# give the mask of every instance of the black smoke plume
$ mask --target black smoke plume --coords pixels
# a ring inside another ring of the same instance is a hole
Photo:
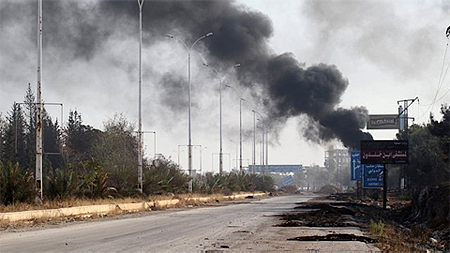
[[[305,68],[290,54],[275,55],[269,48],[267,42],[273,34],[273,28],[270,20],[266,15],[237,4],[233,1],[200,1],[196,0],[174,1],[145,1],[143,11],[144,46],[149,47],[154,43],[166,40],[165,34],[172,33],[190,42],[211,30],[215,35],[204,42],[208,55],[208,62],[215,66],[230,66],[239,61],[242,67],[237,70],[238,78],[243,86],[247,86],[254,82],[258,83],[269,100],[264,103],[267,117],[272,126],[278,125],[291,117],[306,115],[310,118],[311,129],[314,128],[319,139],[327,141],[336,138],[341,140],[346,147],[358,148],[360,139],[371,139],[370,134],[362,132],[368,111],[362,107],[349,109],[337,108],[341,97],[349,84],[336,66],[321,64]],[[64,57],[89,61],[110,37],[121,38],[133,38],[137,36],[139,10],[137,1],[129,0],[99,0],[98,2],[82,1],[44,1],[44,28],[46,35],[44,42],[45,47],[60,48]],[[16,3],[6,1],[0,5],[0,22],[6,26],[15,16],[7,14],[17,9],[28,9],[27,13],[35,13],[36,3],[27,1]],[[182,81],[165,74],[161,80],[161,87],[169,87],[168,91],[161,91],[161,95],[177,104],[167,106],[175,110],[183,107],[183,102],[167,97]],[[30,33],[30,38],[35,39],[35,33]],[[311,132],[306,130],[304,135],[308,137]],[[163,85],[166,81],[171,85]]]
[[[348,80],[344,78],[341,72],[333,65],[321,64],[309,67],[305,69],[294,59],[292,54],[283,54],[271,59],[268,64],[267,89],[272,102],[272,106],[269,114],[272,119],[279,119],[293,117],[305,114],[311,118],[310,124],[315,124],[311,129],[316,129],[315,133],[323,140],[328,141],[336,138],[341,140],[345,146],[355,149],[359,149],[359,141],[373,139],[370,134],[361,131],[368,119],[368,111],[363,107],[357,107],[350,109],[336,108],[340,101],[340,98],[348,86]],[[310,139],[314,140],[317,138],[310,138],[311,131],[307,131],[304,135]]]

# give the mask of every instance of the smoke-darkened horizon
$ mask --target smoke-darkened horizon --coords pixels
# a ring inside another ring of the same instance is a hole
[[[203,34],[212,31],[215,35],[203,42],[202,46],[207,60],[219,69],[238,62],[243,66],[236,71],[239,84],[243,87],[248,87],[254,83],[258,85],[267,100],[263,105],[267,124],[276,132],[282,128],[287,119],[305,114],[311,119],[309,124],[315,125],[315,137],[311,138],[312,131],[306,131],[302,134],[310,140],[330,141],[337,138],[347,147],[358,149],[360,139],[372,139],[371,135],[361,131],[368,116],[367,108],[359,107],[349,109],[339,108],[341,97],[349,85],[348,81],[336,66],[323,63],[307,67],[299,63],[292,53],[277,55],[268,47],[268,41],[273,35],[272,23],[268,16],[260,12],[238,5],[233,1],[145,1],[143,11],[144,47],[150,47],[160,42],[174,43],[163,36],[167,33],[175,34],[186,41],[192,41]],[[139,9],[136,1],[100,0],[98,2],[84,1],[44,1],[44,48],[58,48],[58,55],[70,61],[91,61],[99,51],[103,51],[109,38],[126,39],[136,35]],[[183,86],[183,78],[167,71],[159,80],[160,94],[164,99],[162,105],[171,110],[184,110],[186,101],[173,94]],[[12,24],[17,17],[8,14],[18,9],[35,16],[36,3],[26,1],[17,3],[7,2],[1,5],[0,14],[1,27]],[[35,40],[35,30],[29,29],[29,40]],[[254,97],[255,100],[262,100],[262,97]]]

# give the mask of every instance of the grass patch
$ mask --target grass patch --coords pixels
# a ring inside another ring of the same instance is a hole
[[[381,220],[380,220],[377,222],[371,220],[369,226],[369,227],[371,234],[377,237],[382,238],[386,237],[385,230],[385,223]]]

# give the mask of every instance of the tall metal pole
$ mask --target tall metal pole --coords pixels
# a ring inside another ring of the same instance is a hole
[[[262,126],[261,149],[261,168],[260,172],[262,171],[264,174],[264,155],[265,151],[264,153],[265,135],[265,126],[262,120],[261,119]]]
[[[252,171],[253,175],[255,173],[256,159],[256,112],[257,114],[256,110],[252,110],[254,118],[253,119],[254,128],[253,131],[253,167]]]
[[[246,102],[252,107],[253,117],[253,139],[252,156],[252,163],[253,165],[251,173],[254,173],[254,169],[256,162],[256,125],[256,113],[260,114],[257,112],[256,112],[255,108],[252,103],[245,99],[241,99]]]
[[[200,145],[200,170],[201,174],[203,174],[203,170],[202,166],[203,168],[202,163],[202,153],[204,149],[207,149],[207,147],[202,148]]]
[[[193,191],[192,178],[192,148],[191,127],[191,92],[190,71],[190,56],[191,50],[188,50],[188,105],[189,103],[188,112],[188,171],[190,179],[188,185],[188,191],[191,192]]]
[[[139,10],[139,67],[139,97],[138,101],[139,105],[138,106],[139,110],[138,131],[138,191],[142,193],[143,191],[143,149],[142,126],[142,8],[145,0],[138,0]]]
[[[243,100],[246,101],[243,97],[243,95],[246,90],[245,89],[242,93],[237,90],[231,86],[229,85],[225,85],[225,86],[234,90],[238,95],[240,100],[239,101],[239,106],[240,110],[239,115],[239,126],[240,144],[240,154],[239,165],[241,173],[243,171],[242,160],[242,102]]]
[[[219,162],[219,174],[221,175],[223,172],[223,154],[222,143],[223,145],[222,136],[222,85],[225,78],[228,73],[232,68],[236,68],[242,66],[238,63],[231,67],[230,67],[222,76],[218,70],[212,67],[205,63],[203,65],[211,69],[218,75],[219,79],[219,133]]]
[[[157,143],[157,134],[155,130],[154,135],[154,157],[156,160],[157,149],[157,145],[156,147]]]
[[[42,15],[42,0],[38,0],[38,42],[37,40],[38,48],[38,58],[37,65],[38,63],[37,74],[37,113],[36,136],[36,169],[35,174],[36,188],[38,192],[39,196],[42,201],[43,198],[42,170],[43,156],[42,140],[43,124],[43,117],[42,113],[43,109],[42,100],[42,38],[43,34],[42,25],[43,20]]]
[[[236,142],[230,139],[230,140],[235,146],[235,150],[236,148],[235,153],[235,159],[236,163],[235,165],[235,169],[237,169],[238,165],[238,146]]]
[[[240,171],[241,173],[243,169],[242,164],[242,96],[240,99],[240,120],[239,118],[240,122],[240,152],[239,165]]]
[[[189,47],[187,45],[184,41],[178,38],[173,35],[167,34],[166,36],[170,38],[175,38],[180,41],[184,45],[186,50],[187,50],[188,70],[188,101],[189,105],[188,110],[188,170],[190,178],[190,180],[188,184],[188,191],[192,193],[192,152],[191,119],[191,83],[190,64],[191,52],[196,43],[205,38],[214,35],[212,34],[214,33],[210,32],[200,37]]]
[[[177,156],[178,160],[177,158],[178,162],[178,165],[180,165],[180,146],[182,145],[178,145],[178,158]]]
[[[408,123],[409,118],[408,113],[408,109],[416,100],[419,101],[419,97],[417,97],[413,99],[406,99],[397,101],[397,104],[400,104],[402,101],[404,104],[403,109],[400,105],[398,116],[397,117],[400,122],[399,123],[400,129],[398,130],[404,130],[405,132],[405,139],[408,140],[409,138],[409,121]],[[404,189],[408,189],[409,179],[406,172],[407,170],[407,164],[403,164],[401,168],[401,173],[404,178]]]
[[[143,135],[145,133],[150,133],[154,134],[153,143],[153,157],[156,158],[157,150],[156,152],[157,148],[156,149],[157,145],[156,147],[157,139],[157,132],[155,131],[141,131]]]
[[[220,116],[219,125],[220,138],[219,143],[219,175],[222,175],[223,173],[223,158],[222,139],[222,78],[220,78],[219,86],[220,84],[219,93],[219,112]]]
[[[256,162],[256,112],[257,111],[253,110],[253,121],[254,125],[253,134],[253,155],[252,160],[253,164],[252,169],[252,174],[254,174],[254,170]]]
[[[266,143],[266,154],[265,158],[266,160],[265,164],[266,168],[266,171],[268,171],[268,132],[270,132],[266,129],[265,133],[266,135],[266,141],[265,139]]]

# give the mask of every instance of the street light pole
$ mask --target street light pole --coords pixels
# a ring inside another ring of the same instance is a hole
[[[239,120],[240,124],[240,159],[239,163],[240,171],[241,173],[243,169],[242,164],[242,102],[243,98],[241,96],[240,101],[240,122]]]
[[[235,166],[236,165],[235,169],[237,169],[238,165],[238,146],[236,142],[230,139],[230,140],[235,146],[236,151],[235,149],[235,156],[236,156],[235,158],[236,162]]]
[[[254,125],[253,136],[253,161],[252,174],[254,174],[254,171],[256,163],[256,112],[257,111],[253,110],[253,121]]]
[[[153,147],[154,145],[153,149],[154,153],[153,151],[154,158],[156,158],[156,153],[157,153],[156,149],[157,145],[156,147],[157,139],[157,132],[155,131],[142,131],[142,133],[150,133],[154,134],[154,140],[152,141],[154,141],[153,145],[154,143]]]
[[[262,147],[263,147],[262,151],[263,155],[263,160],[262,158],[263,162],[265,157],[265,162],[266,163],[263,163],[265,170],[268,170],[268,134],[269,130],[267,129],[267,125],[265,124],[264,123],[262,119],[261,122],[263,125],[263,130],[262,137],[263,135],[262,143]],[[265,156],[264,155],[264,143],[265,145]]]
[[[253,164],[252,173],[254,173],[254,169],[256,164],[256,112],[262,119],[262,115],[258,113],[255,109],[255,108],[252,103],[247,100],[243,99],[242,100],[247,102],[252,107],[253,117],[253,141],[252,160]]]
[[[38,192],[41,201],[43,198],[43,188],[42,175],[43,153],[42,143],[43,125],[43,117],[42,110],[43,112],[42,97],[42,37],[43,33],[42,26],[42,0],[38,0],[38,54],[38,58],[37,62],[38,66],[37,71],[37,111],[36,134],[36,165],[35,178],[36,188]]]
[[[253,143],[254,149],[253,166],[254,167],[256,166],[256,114],[258,114],[261,118],[261,119],[263,118],[261,114],[255,110],[253,108],[252,112],[254,113],[254,136]],[[253,171],[252,171],[254,174],[254,168]]]
[[[188,112],[188,170],[190,178],[190,180],[188,186],[188,191],[192,193],[192,148],[191,127],[191,85],[190,76],[191,78],[190,69],[190,64],[191,52],[195,44],[201,40],[205,38],[214,35],[212,34],[214,33],[210,32],[200,37],[196,40],[194,42],[190,47],[182,40],[180,38],[176,37],[173,35],[167,34],[166,36],[170,38],[174,38],[180,41],[184,46],[187,51],[188,59],[188,101],[189,105]]]
[[[222,135],[222,84],[225,78],[228,73],[232,68],[236,68],[242,66],[238,63],[228,69],[222,76],[219,71],[209,65],[205,63],[203,65],[211,69],[218,75],[219,79],[219,130],[220,134],[219,143],[219,174],[222,175],[223,171],[223,162]]]
[[[260,173],[263,172],[264,174],[264,146],[265,140],[264,142],[265,130],[265,125],[262,119],[262,116],[260,114],[261,118],[261,119],[256,119],[261,122],[262,127],[261,144],[261,160]]]
[[[203,168],[202,163],[202,153],[204,149],[207,149],[207,147],[202,148],[200,145],[200,174],[203,174],[203,171],[202,166]]]
[[[143,149],[142,126],[142,8],[145,0],[138,0],[139,10],[139,67],[139,95],[138,104],[139,102],[138,108],[139,112],[138,127],[138,191],[142,193],[143,191]]]
[[[234,90],[238,95],[240,99],[239,103],[240,105],[239,121],[240,129],[240,160],[240,169],[241,173],[243,171],[242,160],[242,101],[244,101],[249,102],[243,98],[243,94],[245,93],[246,89],[245,89],[241,92],[240,92],[231,86],[225,84],[225,86]],[[247,87],[248,88],[252,86]],[[253,108],[253,105],[252,106]]]
[[[266,171],[268,171],[268,159],[269,155],[268,148],[268,134],[269,130],[267,128],[265,132],[266,136],[266,157],[265,155],[266,161],[265,165],[266,167]]]
[[[225,84],[226,87],[230,88],[236,92],[238,94],[239,98],[239,123],[240,149],[239,165],[239,169],[242,173],[243,168],[242,165],[242,100],[244,100],[242,94],[233,87],[229,85]]]

